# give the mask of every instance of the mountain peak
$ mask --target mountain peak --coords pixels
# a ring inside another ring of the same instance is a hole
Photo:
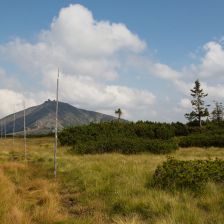
[[[43,134],[50,133],[54,131],[55,123],[55,117],[56,101],[48,99],[43,104],[26,109],[26,126],[29,134]],[[116,119],[115,117],[96,112],[77,108],[67,103],[59,102],[58,113],[58,122],[59,130],[69,126],[75,126],[88,124],[92,122],[96,122],[94,123],[109,121]],[[14,115],[12,114],[0,120],[0,124],[4,124],[6,121],[6,133],[9,134],[13,132],[13,127]],[[15,122],[15,132],[19,133],[23,131],[23,111],[20,111],[15,114],[16,119]],[[1,127],[0,130],[1,133]]]

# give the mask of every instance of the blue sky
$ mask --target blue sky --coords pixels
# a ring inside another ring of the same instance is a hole
[[[98,20],[109,20],[113,22],[121,22],[127,25],[130,30],[136,33],[143,39],[147,41],[152,49],[158,50],[156,57],[164,63],[170,63],[178,67],[189,61],[189,53],[193,51],[207,42],[214,39],[218,39],[223,36],[223,29],[222,29],[224,17],[223,11],[224,5],[224,1],[220,0],[211,0],[207,1],[201,0],[194,1],[194,0],[185,1],[173,0],[169,1],[159,0],[143,0],[139,1],[135,0],[112,0],[107,1],[97,0],[92,1],[90,0],[79,1],[59,0],[36,1],[24,0],[17,1],[11,0],[1,0],[1,5],[0,12],[1,18],[0,22],[1,32],[0,41],[4,42],[13,37],[18,36],[29,40],[33,40],[40,30],[49,28],[52,18],[57,15],[60,9],[71,4],[79,3],[82,4],[94,13],[94,17]]]
[[[224,1],[219,0],[207,1],[198,0],[183,1],[173,0],[169,1],[125,0],[109,0],[105,1],[99,0],[68,1],[44,0],[36,1],[22,0],[18,1],[8,0],[2,0],[0,10],[0,25],[1,29],[0,42],[0,69],[3,79],[0,89],[0,98],[11,94],[11,98],[26,99],[29,105],[39,103],[47,97],[54,98],[54,93],[53,67],[61,66],[62,70],[61,99],[77,106],[112,114],[118,106],[123,108],[126,118],[135,120],[142,119],[169,121],[176,120],[184,121],[184,114],[190,110],[189,97],[187,91],[198,77],[209,94],[208,101],[216,100],[222,101],[224,65],[223,42]],[[10,100],[6,100],[0,114],[3,116],[11,111]],[[99,44],[102,39],[106,45],[99,50],[92,46]],[[86,33],[84,26],[90,36],[83,43],[81,35]],[[99,99],[94,103],[91,94],[91,90]],[[68,93],[67,88],[77,89],[78,92]],[[49,62],[41,58],[51,58],[51,54],[56,57]],[[106,32],[113,32],[112,42]],[[79,61],[76,66],[70,56],[72,56]],[[108,22],[105,28],[100,27],[101,22]],[[74,46],[76,46],[68,55],[64,54]],[[69,10],[69,4],[74,7]],[[90,14],[92,15],[92,19],[88,20]],[[77,35],[78,29],[83,29]],[[60,50],[55,50],[60,44]],[[86,44],[91,48],[85,49]],[[149,97],[145,101],[141,98]],[[27,57],[21,53],[23,50]],[[86,19],[89,23],[83,23]],[[44,32],[48,34],[43,37]],[[51,29],[54,23],[55,28]],[[112,102],[107,104],[107,100]]]

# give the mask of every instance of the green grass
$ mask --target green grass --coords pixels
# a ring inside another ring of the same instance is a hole
[[[17,139],[13,147],[12,139],[0,140],[0,223],[22,223],[32,223],[85,224],[163,224],[214,224],[224,224],[224,189],[222,185],[207,183],[205,191],[200,195],[196,196],[188,191],[170,193],[169,191],[160,190],[147,186],[147,181],[159,164],[166,160],[166,155],[141,154],[137,155],[108,154],[96,155],[73,155],[64,147],[58,150],[58,176],[55,182],[53,175],[53,138],[29,138],[28,143],[28,163],[24,162],[23,153],[23,139]],[[203,149],[199,148],[190,148],[179,150],[169,155],[182,160],[224,158],[224,149],[218,148]]]

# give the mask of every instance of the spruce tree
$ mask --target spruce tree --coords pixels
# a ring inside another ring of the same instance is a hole
[[[207,117],[209,114],[208,110],[205,106],[204,104],[204,100],[203,99],[209,94],[204,93],[204,91],[201,87],[199,80],[196,80],[195,82],[195,86],[190,90],[191,92],[191,96],[194,98],[191,100],[192,108],[193,106],[193,111],[190,113],[185,114],[185,116],[190,122],[197,120],[200,127],[202,126],[202,119],[203,117]]]

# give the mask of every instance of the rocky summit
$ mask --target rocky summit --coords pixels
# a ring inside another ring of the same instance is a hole
[[[55,124],[55,119],[56,101],[47,100],[42,104],[37,106],[31,107],[26,109],[26,126],[28,134],[45,134],[54,132]],[[59,130],[69,126],[75,126],[88,124],[92,122],[96,122],[94,123],[109,121],[116,119],[115,117],[96,112],[77,108],[67,103],[59,102],[58,109],[58,126]],[[6,134],[12,134],[13,130],[14,118],[14,114],[12,114],[0,119],[0,133],[5,134],[4,127],[6,123]],[[23,132],[24,128],[24,114],[23,110],[15,113],[15,133],[19,134]]]

